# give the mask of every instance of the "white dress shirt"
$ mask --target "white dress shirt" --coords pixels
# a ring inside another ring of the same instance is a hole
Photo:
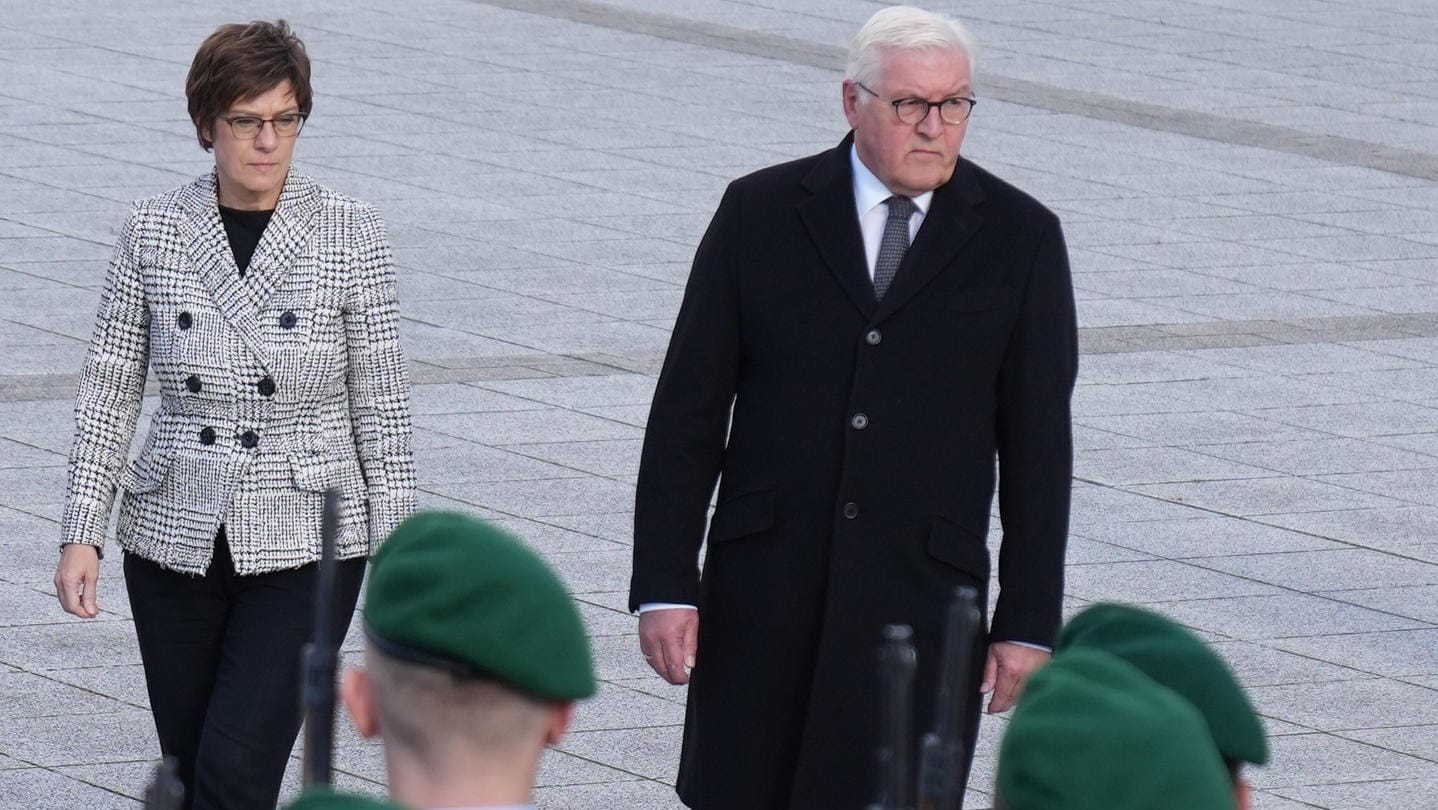
[[[858,156],[856,147],[851,147],[850,158],[852,169],[854,197],[864,245],[869,278],[873,279],[878,255],[888,216],[887,198],[895,195],[869,169]],[[911,198],[916,208],[910,217],[908,237],[911,244],[922,224],[932,202],[933,192],[929,191]]]

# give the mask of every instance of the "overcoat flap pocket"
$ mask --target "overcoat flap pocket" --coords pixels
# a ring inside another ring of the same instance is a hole
[[[774,524],[774,490],[759,490],[738,495],[717,506],[712,518],[708,537],[710,542],[720,542],[750,535],[766,530]]]
[[[990,569],[990,560],[984,537],[943,516],[935,515],[932,520],[931,529],[927,544],[927,551],[933,557],[975,578],[982,583],[987,583]]]
[[[948,310],[953,311],[979,311],[1003,308],[1009,304],[1009,287],[1000,287],[992,289],[960,290],[951,294],[948,301]]]

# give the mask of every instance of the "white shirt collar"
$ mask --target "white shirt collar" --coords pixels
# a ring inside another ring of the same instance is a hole
[[[853,178],[853,186],[857,211],[861,217],[867,212],[884,203],[889,197],[895,195],[869,169],[858,156],[856,146],[851,145],[850,156]],[[929,191],[912,198],[919,213],[925,215],[932,201],[933,191]]]

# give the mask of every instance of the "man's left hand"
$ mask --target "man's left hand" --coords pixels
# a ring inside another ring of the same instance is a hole
[[[1024,645],[1007,642],[995,642],[989,645],[983,680],[980,691],[985,694],[991,694],[987,709],[988,714],[1001,713],[1011,708],[1021,693],[1024,683],[1030,674],[1048,661],[1052,654],[1047,651]]]

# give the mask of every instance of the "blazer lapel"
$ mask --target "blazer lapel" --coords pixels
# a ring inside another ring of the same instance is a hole
[[[319,190],[315,182],[291,170],[275,211],[266,227],[249,265],[244,281],[258,310],[269,297],[279,282],[294,269],[296,259],[310,242],[314,232],[314,222],[320,210]]]
[[[195,181],[182,201],[186,214],[180,222],[180,236],[200,281],[224,320],[266,370],[270,369],[270,356],[260,335],[260,299],[252,285],[240,277],[240,271],[234,263],[234,250],[230,248],[230,237],[224,233],[224,223],[220,221],[220,207],[216,195],[216,178],[210,174]]]
[[[840,285],[867,319],[873,314],[876,304],[872,284],[868,274],[863,243],[855,207],[849,152],[852,141],[852,132],[838,147],[823,155],[803,181],[803,187],[813,195],[798,206],[798,212],[816,247]]]
[[[215,178],[212,174],[201,178],[190,186],[182,202],[186,212],[180,224],[180,235],[188,256],[205,288],[230,327],[268,371],[271,364],[259,331],[259,300],[240,276],[218,209]]]
[[[949,182],[935,190],[930,209],[903,260],[883,300],[878,306],[877,319],[885,318],[900,308],[952,262],[957,253],[983,222],[977,208],[983,199],[982,189],[968,162],[960,159]]]

